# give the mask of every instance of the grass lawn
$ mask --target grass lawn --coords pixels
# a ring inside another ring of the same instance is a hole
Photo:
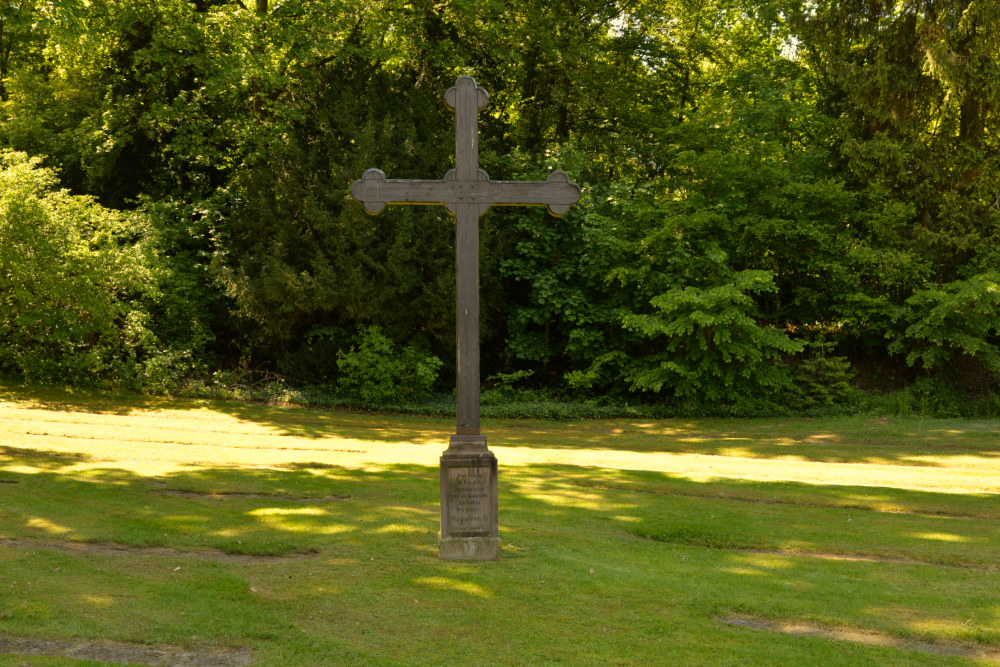
[[[153,665],[155,654],[194,665],[483,664],[884,665],[1000,663],[1000,422],[849,418],[774,420],[701,420],[548,422],[486,421],[483,428],[500,463],[500,527],[504,559],[488,563],[455,563],[437,559],[438,461],[453,426],[448,419],[377,416],[218,402],[117,398],[0,385],[0,665],[97,665],[128,659]]]

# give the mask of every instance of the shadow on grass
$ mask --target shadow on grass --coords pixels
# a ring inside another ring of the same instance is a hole
[[[286,470],[202,467],[151,478],[118,468],[73,469],[81,459],[25,449],[3,448],[0,452],[0,474],[7,483],[0,487],[0,535],[8,538],[108,543],[137,547],[171,547],[179,549],[217,549],[227,553],[273,555],[359,547],[369,534],[437,533],[437,470],[418,466],[397,465],[380,472],[298,464]]]
[[[256,423],[273,429],[286,436],[315,439],[334,438],[346,438],[382,442],[405,442],[419,444],[441,443],[446,448],[450,434],[454,432],[453,419],[435,417],[388,415],[327,409],[288,407],[213,401],[205,406],[210,409],[242,421]]]
[[[806,484],[791,482],[764,482],[724,479],[700,481],[658,472],[607,470],[567,466],[532,466],[529,480],[514,481],[522,486],[524,495],[536,498],[552,497],[571,508],[597,511],[619,523],[623,530],[638,537],[678,545],[699,546],[725,550],[768,551],[829,557],[846,556],[1000,570],[1000,508],[995,494],[956,494],[875,487]]]
[[[4,445],[0,445],[0,468],[1,470],[5,461],[16,461],[22,465],[40,469],[59,470],[73,464],[92,460],[92,457],[84,453],[68,453],[52,452]]]
[[[31,409],[69,413],[76,412],[99,415],[130,416],[159,411],[210,411],[231,417],[236,420],[265,426],[281,435],[308,439],[345,438],[384,442],[441,443],[446,447],[454,420],[445,418],[388,415],[328,409],[280,406],[213,400],[160,398],[35,387],[26,387],[0,381],[0,401],[10,401]]]
[[[66,412],[83,412],[97,414],[130,415],[136,412],[163,409],[184,409],[185,404],[194,407],[199,402],[161,397],[153,397],[133,395],[122,395],[85,389],[61,388],[30,386],[0,379],[0,401],[9,401],[23,404],[27,407]]]
[[[0,452],[0,473],[8,483],[0,487],[0,533],[12,538],[105,542],[144,547],[211,548],[230,553],[278,555],[296,552],[362,548],[369,539],[394,541],[399,548],[409,541],[433,547],[439,519],[439,473],[435,467],[396,464],[369,471],[296,462],[283,469],[198,467],[152,478],[116,468],[73,469],[79,458],[5,447]],[[993,494],[953,494],[870,487],[733,480],[698,481],[666,473],[536,464],[500,470],[502,522],[520,523],[538,520],[575,527],[582,517],[612,521],[629,534],[666,542],[726,549],[835,551],[973,565],[998,564],[995,553],[1000,547],[1000,509]]]

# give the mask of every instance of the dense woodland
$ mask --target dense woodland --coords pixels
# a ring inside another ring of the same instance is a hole
[[[0,25],[0,374],[35,382],[96,385],[164,392],[261,374],[294,386],[319,386],[376,403],[448,390],[454,378],[454,225],[443,207],[394,207],[371,217],[348,194],[350,182],[375,165],[394,178],[439,178],[453,165],[453,119],[441,96],[460,74],[472,74],[491,94],[480,124],[481,166],[495,179],[539,179],[558,166],[585,188],[581,202],[559,219],[540,209],[494,208],[481,220],[483,378],[492,385],[740,414],[842,405],[859,389],[951,397],[955,405],[1000,401],[1000,2],[989,0],[374,0],[1,0]]]

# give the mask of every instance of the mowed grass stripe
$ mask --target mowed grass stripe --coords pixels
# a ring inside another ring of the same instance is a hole
[[[192,419],[179,412],[168,416],[138,412],[127,415],[107,414],[89,414],[79,419],[76,413],[51,412],[41,408],[11,410],[0,403],[0,429],[14,432],[42,424],[57,427],[62,431],[86,431],[98,434],[113,434],[121,429],[134,430],[139,427],[143,432],[176,434],[183,433],[190,437],[223,437],[233,439],[243,437],[294,437],[306,440],[321,440],[327,437],[363,437],[370,441],[399,442],[448,441],[447,423],[434,424],[441,430],[429,429],[379,429],[369,423],[367,428],[362,424],[345,424],[341,429],[325,425],[323,431],[310,432],[306,429],[285,430],[277,426],[249,423],[229,415],[207,412],[202,418]]]
[[[859,417],[848,419],[807,419],[784,423],[776,431],[773,420],[591,420],[554,425],[530,420],[484,420],[493,441],[510,447],[583,448],[643,451],[696,452],[752,458],[795,457],[835,462],[888,463],[940,466],[946,460],[967,456],[1000,466],[1000,423],[996,420],[969,421],[912,419],[882,420]],[[29,418],[73,421],[94,416],[102,420],[143,416],[143,423],[154,429],[156,421],[168,428],[184,429],[189,422],[196,431],[220,423],[220,416],[232,417],[221,432],[252,435],[263,431],[313,438],[330,437],[360,437],[391,442],[445,442],[452,429],[452,419],[397,416],[390,417],[328,411],[296,409],[292,417],[283,408],[208,401],[161,401],[130,398],[110,403],[108,411],[91,410],[58,400],[41,401],[30,398],[14,400],[14,393],[6,393],[7,401],[0,401],[3,416],[23,413]]]

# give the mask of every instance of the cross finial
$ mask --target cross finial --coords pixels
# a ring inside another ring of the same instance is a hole
[[[457,110],[458,106],[458,100],[460,95],[467,95],[474,98],[476,103],[476,109],[481,110],[488,106],[489,98],[487,91],[479,86],[473,77],[466,75],[462,75],[456,81],[456,85],[448,89],[445,94],[445,100],[450,109]]]
[[[488,106],[488,95],[485,90],[478,86],[471,76],[462,76],[456,81],[456,85],[446,91],[445,96],[446,103],[455,113],[455,180],[466,181],[489,180],[478,178],[478,111]]]

